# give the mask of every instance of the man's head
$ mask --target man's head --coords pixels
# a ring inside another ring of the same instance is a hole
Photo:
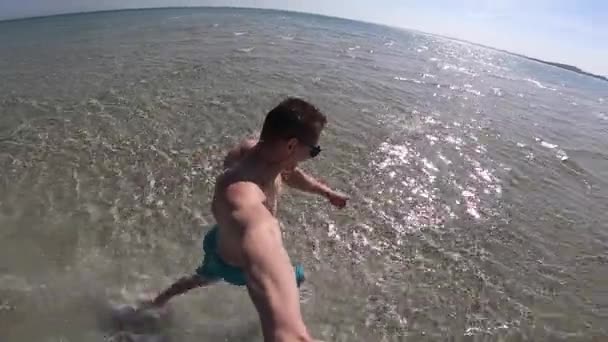
[[[295,98],[287,98],[268,113],[265,119],[260,136],[260,141],[266,146],[273,150],[274,157],[279,162],[285,164],[285,168],[293,168],[300,162],[317,155],[320,151],[318,144],[319,137],[327,121],[326,117],[313,105],[301,99]]]

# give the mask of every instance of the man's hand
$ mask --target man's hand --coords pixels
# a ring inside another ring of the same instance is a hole
[[[330,203],[340,209],[344,208],[346,205],[349,198],[347,195],[332,190],[332,191],[327,192],[325,196],[327,197]]]

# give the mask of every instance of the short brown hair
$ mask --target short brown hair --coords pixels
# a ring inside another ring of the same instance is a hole
[[[269,142],[273,142],[282,139],[297,138],[305,143],[311,143],[319,136],[327,121],[326,117],[313,105],[301,99],[291,97],[286,99],[268,113],[265,119],[260,136],[260,140]]]

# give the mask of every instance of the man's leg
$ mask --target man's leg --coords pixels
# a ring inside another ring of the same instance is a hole
[[[207,279],[194,273],[194,275],[182,277],[158,295],[151,303],[154,306],[161,307],[167,303],[170,299],[174,297],[185,293],[195,288],[202,287],[206,286],[215,282],[217,280],[211,279]]]

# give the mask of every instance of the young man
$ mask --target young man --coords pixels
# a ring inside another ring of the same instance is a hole
[[[212,212],[217,222],[215,226],[204,238],[205,259],[193,275],[182,278],[158,295],[151,303],[155,306],[162,306],[173,297],[220,280],[236,285],[247,286],[250,296],[259,314],[265,341],[312,341],[301,316],[298,291],[298,286],[304,278],[302,269],[299,265],[294,270],[283,244],[279,223],[275,216],[282,182],[297,189],[324,196],[334,205],[340,208],[345,206],[348,198],[326,186],[296,167],[299,163],[317,156],[322,151],[317,142],[326,123],[326,117],[310,103],[296,98],[288,98],[268,113],[265,119],[259,140],[246,140],[228,153],[224,163],[225,171],[217,178],[212,206]]]

